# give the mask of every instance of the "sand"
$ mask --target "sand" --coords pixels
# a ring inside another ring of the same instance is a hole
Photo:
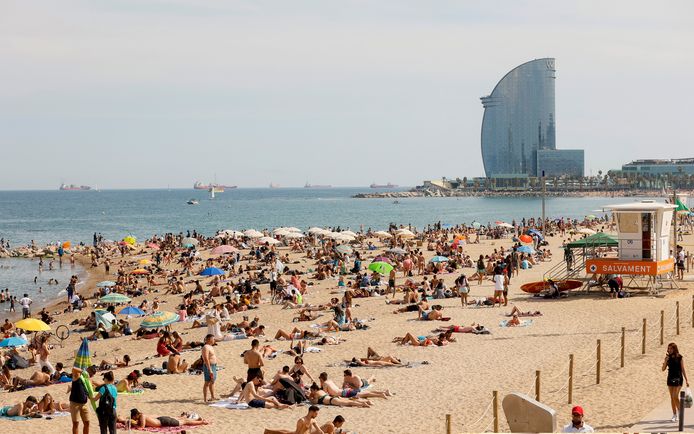
[[[382,353],[395,355],[406,361],[429,363],[411,368],[352,368],[360,377],[376,376],[375,389],[389,389],[397,394],[387,400],[374,399],[375,405],[369,409],[322,407],[318,419],[321,425],[341,413],[346,419],[346,429],[360,433],[445,432],[445,415],[451,413],[453,432],[490,430],[492,421],[491,399],[493,390],[502,398],[508,392],[533,393],[535,370],[542,370],[541,400],[558,409],[560,425],[569,422],[571,405],[567,404],[566,386],[569,354],[575,354],[575,380],[573,388],[573,403],[584,406],[587,423],[602,431],[624,431],[666,398],[665,375],[660,369],[665,348],[660,346],[658,337],[660,310],[665,310],[666,325],[665,342],[677,341],[686,362],[694,351],[691,282],[679,283],[682,289],[663,292],[665,297],[636,296],[616,301],[599,292],[573,293],[568,299],[546,300],[531,297],[519,290],[520,283],[541,280],[544,272],[562,259],[561,238],[549,238],[554,255],[553,260],[521,272],[511,283],[511,302],[508,308],[462,308],[459,299],[441,300],[445,315],[453,318],[449,323],[415,321],[416,313],[394,315],[382,297],[355,300],[354,317],[372,319],[369,330],[338,333],[348,341],[339,346],[325,347],[322,353],[305,355],[306,367],[315,379],[322,370],[339,383],[344,368],[334,365],[344,359],[365,355],[367,345]],[[197,433],[227,432],[242,433],[262,433],[264,428],[293,429],[297,419],[306,414],[306,406],[285,410],[230,410],[210,407],[202,403],[202,377],[182,374],[144,377],[159,386],[141,396],[118,397],[119,412],[135,407],[145,413],[177,416],[183,411],[194,411],[212,422],[211,426],[195,429]],[[457,334],[458,342],[444,347],[412,348],[391,343],[392,338],[409,331],[416,335],[428,333],[438,325],[473,323],[483,323],[493,332],[489,335]],[[156,340],[134,340],[129,336],[90,343],[96,364],[102,359],[129,354],[134,362],[145,362],[138,369],[151,365],[161,366],[161,358],[144,359],[155,354]],[[216,388],[219,394],[228,393],[234,384],[232,377],[246,375],[240,352],[250,347],[250,339],[220,343],[216,348],[222,366]],[[27,434],[70,431],[70,417],[59,417],[52,420],[34,420],[23,422],[0,421],[0,433],[18,429]],[[278,328],[288,329],[296,312],[268,304],[251,313],[259,315],[271,338]],[[501,328],[497,326],[514,303],[523,310],[541,310],[544,315],[534,319],[531,326],[520,328]],[[49,391],[58,400],[67,401],[66,386],[58,385],[12,393],[0,392],[0,404],[16,403],[29,394],[40,396]],[[336,279],[312,285],[306,300],[314,304],[328,301],[337,289]],[[64,344],[53,351],[52,360],[72,365],[72,355],[79,345],[80,337],[74,333]],[[466,251],[474,258],[502,245],[508,248],[512,243],[508,240],[487,240],[466,246]],[[190,329],[190,323],[177,323],[172,328],[182,333],[184,340],[202,340],[207,328]],[[273,360],[266,360],[265,375],[272,375],[284,365],[291,365],[293,357],[281,355]],[[595,385],[595,350],[597,338],[602,340],[602,377],[599,385]],[[619,343],[621,327],[627,327],[626,366],[619,369]],[[471,297],[492,295],[492,282],[486,281],[481,287],[472,281]],[[649,319],[647,354],[642,356],[640,342],[642,318]],[[677,300],[681,306],[681,336],[675,337],[674,308]],[[83,287],[92,287],[105,277],[100,267]],[[162,308],[172,311],[180,296],[169,296]],[[312,261],[293,255],[304,270],[312,267]],[[287,341],[275,341],[269,344],[284,350],[290,346]],[[86,313],[61,316],[60,323],[65,323]],[[91,412],[93,432],[98,432],[95,414]],[[508,429],[501,410],[500,429]],[[191,362],[199,352],[183,354]],[[28,377],[33,372],[31,368],[17,374]],[[458,274],[444,276],[448,285]],[[127,370],[115,370],[117,378],[125,375]],[[241,313],[233,315],[233,320],[241,321]],[[299,323],[300,327],[308,327],[310,323]],[[134,329],[140,321],[132,320]],[[404,280],[399,272],[398,283]],[[474,270],[465,269],[467,276]]]

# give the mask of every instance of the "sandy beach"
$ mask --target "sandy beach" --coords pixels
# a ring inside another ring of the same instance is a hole
[[[547,238],[553,259],[523,271],[511,281],[509,307],[462,307],[459,298],[438,300],[450,322],[416,321],[416,313],[392,314],[394,307],[386,304],[383,296],[354,299],[353,317],[368,320],[369,329],[336,333],[347,341],[338,346],[323,346],[321,352],[304,355],[307,370],[315,378],[324,371],[339,384],[342,378],[342,360],[366,356],[366,347],[372,347],[382,354],[393,354],[414,367],[352,368],[353,372],[365,378],[373,376],[376,380],[373,389],[388,389],[396,395],[387,399],[374,399],[372,409],[322,407],[317,420],[323,425],[339,414],[346,418],[345,430],[362,433],[445,432],[445,414],[451,414],[453,432],[479,432],[493,429],[491,403],[493,390],[502,398],[509,392],[534,394],[535,370],[541,370],[541,400],[557,410],[559,426],[569,422],[571,405],[567,403],[567,389],[569,354],[575,354],[573,403],[584,406],[587,422],[599,431],[625,431],[667,397],[665,374],[659,370],[665,348],[659,345],[660,310],[665,310],[665,342],[676,341],[686,361],[694,351],[692,308],[694,291],[687,275],[678,289],[663,291],[659,298],[640,293],[626,299],[612,299],[598,288],[589,292],[573,291],[568,298],[553,300],[533,297],[519,290],[521,283],[541,281],[545,272],[562,260],[561,236]],[[118,397],[119,415],[134,407],[148,414],[179,416],[183,411],[196,412],[212,424],[194,429],[200,433],[224,432],[262,433],[265,428],[293,429],[297,419],[305,415],[307,406],[283,410],[256,409],[234,410],[210,407],[202,402],[202,376],[180,374],[143,377],[157,385],[157,390],[146,390],[143,395]],[[154,357],[156,340],[134,340],[130,335],[90,343],[94,363],[128,354],[138,370],[150,366],[160,367],[164,358]],[[267,332],[261,343],[286,351],[290,342],[271,339],[279,328],[287,330],[296,325],[303,329],[332,318],[329,311],[313,322],[292,323],[297,311],[268,303],[268,285],[261,285],[264,302],[248,315],[259,317]],[[407,333],[424,336],[440,325],[468,325],[474,322],[487,326],[491,335],[456,334],[457,342],[441,347],[413,347],[394,344],[392,338]],[[217,394],[228,394],[234,385],[233,376],[245,376],[246,368],[240,354],[251,346],[249,339],[217,343],[216,349],[221,369],[216,387]],[[28,434],[70,431],[70,416],[14,422],[0,419],[0,432],[19,429]],[[312,280],[304,300],[315,305],[341,296],[336,279]],[[29,395],[51,393],[56,400],[67,401],[66,385],[54,385],[10,393],[0,392],[1,405],[15,404]],[[82,335],[73,332],[61,347],[56,341],[50,360],[71,366]],[[527,327],[499,328],[514,304],[522,310],[542,311]],[[465,253],[473,258],[513,244],[511,237],[465,245]],[[278,253],[290,253],[289,268],[306,272],[315,268],[315,261],[281,246]],[[174,311],[182,296],[164,295],[165,285],[159,285],[159,293],[134,299],[133,304],[158,296],[162,310]],[[189,321],[171,325],[186,340],[203,341],[207,328],[192,329]],[[280,355],[265,362],[266,379],[294,360],[290,355]],[[132,270],[139,259],[150,257],[151,249],[138,254],[112,259],[112,272],[124,261]],[[93,290],[97,281],[110,279],[101,266],[89,270],[89,278],[81,288]],[[472,281],[470,298],[492,296],[493,283],[487,279],[481,286]],[[87,316],[90,310],[60,315],[53,328]],[[601,339],[601,382],[596,386],[596,340]],[[626,327],[625,368],[619,368],[621,328]],[[387,247],[373,238],[378,250],[364,252],[364,265]],[[641,355],[642,318],[647,318],[647,352]],[[675,336],[675,303],[680,303],[680,336]],[[442,276],[449,287],[461,270]],[[190,362],[199,357],[199,349],[182,354]],[[29,378],[35,367],[13,373]],[[509,430],[501,408],[500,431]],[[127,374],[128,368],[114,370],[117,379]],[[99,432],[93,412],[91,432]],[[239,322],[244,314],[235,313],[230,321]],[[399,271],[396,284],[400,285],[406,280]],[[140,319],[132,318],[131,325],[136,330]],[[461,271],[468,276],[475,272],[471,267]],[[685,247],[694,241],[689,235],[684,242]],[[207,249],[202,251],[202,258],[210,257]],[[427,260],[435,254],[425,250]],[[88,257],[80,259],[88,267]],[[51,312],[65,306],[52,306]]]

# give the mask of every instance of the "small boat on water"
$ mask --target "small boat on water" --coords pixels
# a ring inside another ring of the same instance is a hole
[[[372,183],[370,186],[371,189],[381,189],[392,188],[396,188],[399,186],[389,182],[386,184],[380,184]]]
[[[187,204],[192,205],[198,205],[199,203],[199,201],[195,199],[191,199],[187,201]]]

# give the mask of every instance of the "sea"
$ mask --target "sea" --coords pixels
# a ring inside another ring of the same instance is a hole
[[[390,223],[409,225],[422,229],[430,224],[454,225],[476,221],[482,224],[541,216],[541,198],[497,197],[365,199],[352,198],[354,194],[378,191],[370,188],[340,188],[318,189],[296,188],[241,188],[228,190],[210,199],[208,191],[188,189],[114,190],[87,191],[0,191],[0,238],[8,239],[12,247],[29,244],[33,241],[38,245],[68,241],[74,244],[91,244],[94,232],[101,233],[105,239],[118,240],[131,234],[141,241],[155,234],[176,233],[196,230],[208,236],[222,229],[261,229],[283,226],[294,226],[305,230],[313,226],[358,230],[371,228],[375,230],[387,229]],[[45,271],[38,275],[37,261],[18,259],[0,259],[0,289],[9,288],[11,293],[21,296],[25,292],[42,299],[57,295],[70,275],[82,273],[82,269],[73,269],[67,264],[52,271]],[[564,217],[582,219],[588,214],[603,215],[601,208],[606,205],[641,200],[633,198],[585,197],[552,197],[546,199],[546,216],[552,218]],[[49,278],[58,279],[59,285],[46,285]],[[186,204],[191,199],[199,200],[197,205]]]

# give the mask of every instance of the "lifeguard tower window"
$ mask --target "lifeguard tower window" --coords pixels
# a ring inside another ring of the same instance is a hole
[[[619,232],[624,233],[630,233],[634,234],[639,232],[639,219],[640,215],[636,213],[619,213],[617,215],[619,230]]]
[[[652,250],[652,237],[653,221],[653,217],[652,213],[641,213],[642,239],[642,259],[647,260],[653,259]]]

